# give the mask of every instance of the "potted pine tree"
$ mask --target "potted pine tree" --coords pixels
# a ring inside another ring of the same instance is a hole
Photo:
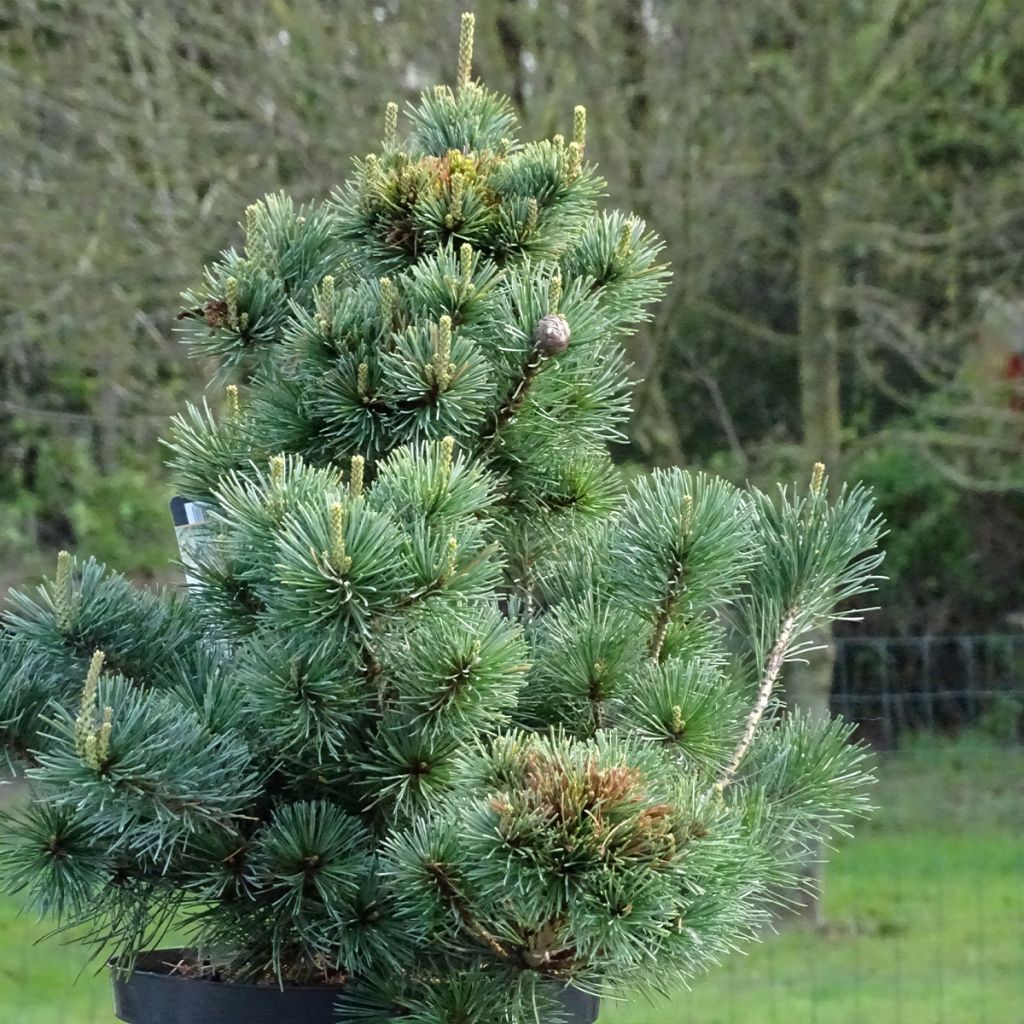
[[[800,855],[863,810],[868,773],[846,725],[782,713],[775,686],[812,631],[872,585],[879,525],[861,488],[830,497],[820,465],[807,486],[770,496],[695,472],[654,471],[625,488],[606,448],[629,409],[622,338],[647,315],[665,280],[657,241],[638,218],[598,209],[603,183],[586,159],[585,111],[576,107],[571,137],[518,143],[510,103],[471,79],[472,15],[463,16],[457,85],[427,91],[400,137],[395,104],[386,107],[383,150],[356,162],[354,176],[324,204],[304,209],[275,194],[246,211],[244,251],[224,251],[180,315],[186,343],[230,380],[222,413],[192,406],[175,421],[167,444],[177,485],[187,588],[167,595],[139,590],[97,563],[61,554],[53,579],[10,597],[0,636],[0,720],[12,765],[29,779],[31,799],[7,820],[0,868],[5,886],[63,926],[83,926],[112,957],[117,1015],[131,1024],[594,1021],[598,995],[662,987],[700,971],[755,934],[800,872]],[[160,948],[168,933],[187,935],[184,947]]]

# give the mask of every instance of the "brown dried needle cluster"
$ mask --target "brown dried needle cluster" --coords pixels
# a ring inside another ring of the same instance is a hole
[[[499,817],[498,829],[507,843],[528,845],[531,832],[537,841],[549,840],[552,849],[561,849],[567,856],[590,855],[603,862],[653,863],[669,860],[675,853],[683,831],[678,810],[669,803],[652,801],[641,771],[625,765],[601,766],[593,756],[578,768],[532,750],[525,757],[521,787],[495,795],[490,804]]]

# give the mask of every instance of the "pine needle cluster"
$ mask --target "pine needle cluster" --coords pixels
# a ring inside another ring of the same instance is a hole
[[[830,495],[820,467],[806,486],[771,496],[688,470],[656,471],[626,488],[607,450],[629,408],[624,342],[664,289],[659,242],[638,218],[599,209],[604,184],[586,155],[586,112],[576,107],[570,137],[520,143],[510,103],[472,79],[472,16],[465,16],[456,87],[429,90],[399,128],[397,107],[386,107],[382,150],[356,161],[353,176],[324,203],[305,208],[271,195],[245,212],[245,248],[223,252],[186,300],[179,324],[195,355],[218,361],[225,402],[190,406],[172,425],[168,459],[181,494],[206,508],[183,595],[144,593],[96,563],[62,555],[54,579],[12,597],[0,628],[0,726],[12,765],[31,779],[33,800],[8,821],[1,860],[5,884],[63,925],[89,925],[97,946],[130,957],[184,928],[225,977],[299,982],[345,978],[343,1009],[349,1020],[528,1021],[551,1011],[565,984],[600,992],[663,987],[704,969],[759,931],[799,875],[798,860],[865,810],[868,769],[846,726],[784,713],[776,684],[815,628],[852,610],[875,576],[880,525],[860,487]]]

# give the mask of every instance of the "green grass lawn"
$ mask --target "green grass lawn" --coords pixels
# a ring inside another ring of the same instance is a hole
[[[828,925],[819,931],[791,924],[671,999],[655,1004],[636,999],[606,1006],[600,1024],[1024,1024],[1024,751],[1002,749],[975,736],[952,742],[923,741],[880,764],[879,810],[854,841],[839,848],[828,870],[825,904]],[[32,945],[47,929],[17,912],[17,905],[0,899],[0,1024],[113,1024],[106,978],[93,976],[91,966],[75,981],[83,961],[82,949],[56,941]]]

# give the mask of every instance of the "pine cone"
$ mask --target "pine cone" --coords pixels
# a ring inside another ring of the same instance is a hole
[[[533,332],[533,341],[538,352],[545,357],[551,357],[564,353],[568,348],[571,336],[571,331],[567,320],[559,314],[550,314],[543,317],[537,324]]]

